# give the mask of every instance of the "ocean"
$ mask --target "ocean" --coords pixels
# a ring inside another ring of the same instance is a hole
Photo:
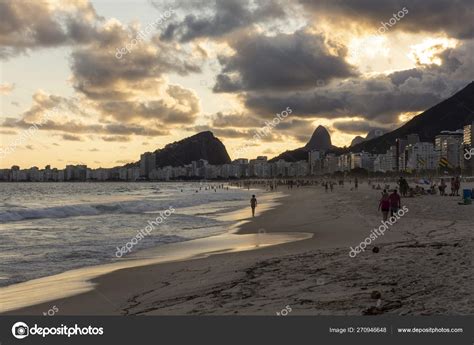
[[[248,206],[251,191],[229,187],[219,188],[220,183],[192,182],[152,183],[65,183],[0,183],[0,287],[41,277],[53,275],[76,268],[112,262],[126,258],[144,249],[221,234],[227,231],[235,223],[217,216]],[[131,242],[128,248],[119,256],[116,251]],[[148,227],[151,221],[154,227]]]

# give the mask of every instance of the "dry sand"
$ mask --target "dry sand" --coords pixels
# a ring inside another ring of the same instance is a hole
[[[192,314],[215,315],[235,314],[242,315],[274,315],[288,306],[292,309],[289,315],[354,315],[390,313],[400,315],[456,315],[473,313],[472,239],[474,215],[474,205],[459,206],[460,197],[423,196],[401,200],[410,210],[381,237],[377,238],[368,249],[353,258],[349,257],[349,247],[358,245],[376,227],[380,226],[381,216],[377,210],[380,191],[373,190],[364,182],[357,191],[350,191],[350,186],[336,187],[333,193],[326,193],[321,186],[295,188],[290,191],[280,188],[287,195],[276,208],[268,210],[242,226],[238,233],[258,233],[263,243],[268,234],[274,232],[293,232],[314,234],[310,239],[247,251],[212,255],[204,258],[123,269],[102,276],[93,280],[97,287],[93,291],[13,311],[7,314],[27,314],[40,315],[55,305],[59,310],[58,315],[175,315]],[[373,245],[381,248],[377,254],[371,251]]]

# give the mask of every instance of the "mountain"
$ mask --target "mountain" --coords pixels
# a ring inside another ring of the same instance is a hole
[[[373,129],[369,131],[365,138],[365,140],[371,140],[384,134],[385,134],[385,131],[381,129]]]
[[[330,136],[326,129],[320,125],[317,129],[306,146],[293,150],[287,151],[271,159],[270,162],[274,162],[282,159],[289,162],[293,162],[307,159],[309,150],[327,147],[328,143],[326,133],[329,137],[329,151],[339,154],[350,152],[358,152],[363,151],[375,153],[385,153],[395,142],[397,138],[403,138],[410,134],[415,133],[419,135],[421,141],[434,142],[434,137],[444,130],[455,130],[463,128],[465,125],[474,122],[474,82],[472,82],[452,96],[416,116],[399,128],[391,132],[383,134],[383,130],[378,129],[374,129],[370,131],[362,142],[357,143],[359,136],[353,139],[357,141],[353,146],[342,148],[331,146]]]
[[[313,133],[309,141],[305,146],[305,149],[310,150],[327,150],[331,148],[332,147],[331,142],[331,138],[329,133],[326,128],[320,125],[316,129]]]
[[[363,142],[364,140],[365,142],[365,138],[364,138],[360,136],[356,136],[351,142],[350,147],[351,147],[358,144]]]
[[[445,130],[455,130],[463,128],[463,126],[474,121],[474,82],[472,82],[464,88],[445,100],[416,116],[399,128],[374,139],[365,141],[349,148],[351,152],[358,152],[362,151],[378,153],[384,153],[388,150],[390,146],[395,144],[396,139],[405,137],[409,134],[414,133],[419,134],[421,141],[433,142],[436,135]],[[349,149],[344,150],[348,153]]]
[[[166,145],[163,149],[155,150],[156,158],[156,163],[157,167],[172,166],[182,166],[201,159],[207,160],[209,164],[218,165],[229,163],[231,162],[230,158],[223,143],[209,131],[205,131],[179,141]]]
[[[367,134],[365,138],[364,138],[360,136],[356,136],[352,141],[350,147],[352,147],[365,141],[373,139],[382,135],[386,133],[381,129],[371,129]]]
[[[326,128],[320,125],[316,128],[307,144],[304,147],[293,150],[286,151],[279,155],[271,159],[270,162],[274,162],[281,159],[289,162],[293,162],[303,160],[307,160],[308,156],[308,152],[312,150],[320,150],[327,151],[334,148],[331,143],[331,138],[329,133]]]

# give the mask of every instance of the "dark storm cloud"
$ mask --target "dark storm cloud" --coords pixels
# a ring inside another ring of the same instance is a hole
[[[222,137],[229,138],[243,138],[248,139],[252,138],[255,133],[272,121],[275,115],[266,118],[262,118],[254,115],[246,114],[230,114],[216,113],[212,118],[211,126],[197,126],[192,129],[199,131],[210,130]],[[303,141],[308,139],[312,132],[312,121],[309,120],[285,117],[276,125],[271,125],[272,131],[266,133],[266,137],[261,139],[264,141],[281,141],[285,137],[290,137],[299,141]]]
[[[100,20],[91,4],[86,2],[72,0],[65,3],[60,7],[54,7],[52,2],[44,1],[0,1],[0,58],[8,58],[31,49],[48,47],[52,47],[89,41],[95,34],[94,21]],[[79,32],[85,33],[87,27],[88,35],[83,34],[79,36]]]
[[[387,83],[387,90],[374,92],[361,81],[350,81],[336,87],[315,91],[270,95],[248,94],[246,101],[246,105],[250,110],[254,110],[260,113],[269,113],[276,112],[284,106],[288,106],[292,108],[295,116],[304,117],[321,117],[331,119],[347,116],[361,116],[369,120],[396,122],[399,114],[404,112],[424,110],[442,100],[441,95],[433,91],[413,92],[397,88]]]
[[[378,129],[383,131],[387,131],[387,128],[382,128],[380,125],[374,126],[374,124],[367,121],[336,121],[333,123],[333,127],[338,130],[346,133],[359,134],[367,134],[369,131]]]
[[[421,79],[422,75],[421,71],[415,68],[411,69],[400,71],[395,72],[389,75],[389,77],[393,84],[397,85],[398,86],[402,84],[409,78],[416,78]]]
[[[278,93],[274,94],[248,93],[246,96],[245,104],[247,108],[258,113],[265,114],[272,114],[288,107],[292,108],[296,116],[303,116],[314,117],[335,111],[342,111],[345,105],[342,99],[337,98],[333,95],[319,94],[315,91],[308,92],[304,92],[286,93],[282,94]]]
[[[398,115],[405,112],[421,112],[450,96],[474,79],[474,57],[469,53],[474,47],[474,40],[469,40],[454,49],[448,49],[437,55],[442,61],[440,66],[436,65],[420,66],[416,68],[392,73],[386,76],[382,75],[369,79],[353,78],[304,91],[283,92],[249,92],[243,93],[244,102],[249,112],[254,112],[261,117],[267,117],[288,106],[292,108],[294,112],[292,116],[309,118],[318,117],[333,119],[340,117],[362,117],[367,120],[385,124],[390,127],[399,123]]]
[[[229,57],[221,57],[222,72],[217,76],[217,81],[214,88],[214,92],[230,92],[256,90],[292,90],[305,89],[323,85],[336,78],[345,78],[357,75],[356,69],[344,60],[346,51],[342,49],[337,50],[337,56],[331,53],[322,36],[309,34],[302,31],[298,31],[292,34],[281,34],[270,37],[261,35],[251,34],[230,43],[236,54]]]
[[[247,0],[218,0],[214,1],[202,1],[182,2],[174,6],[178,9],[184,9],[193,12],[186,15],[181,22],[170,23],[163,32],[161,38],[165,40],[179,39],[182,42],[187,42],[199,38],[216,38],[225,35],[238,29],[247,27],[255,23],[262,23],[269,20],[273,20],[285,17],[285,12],[284,8],[279,1],[271,0],[264,0],[255,2],[251,2]]]
[[[408,10],[408,13],[399,20],[393,29],[414,32],[437,32],[442,31],[446,32],[449,36],[461,39],[474,38],[474,23],[473,19],[474,7],[474,1],[470,0],[413,0],[409,1],[399,0],[342,0],[338,1],[332,0],[300,0],[306,9],[312,12],[316,15],[329,16],[335,16],[335,20],[340,19],[342,24],[344,20],[353,21],[365,25],[370,26],[376,29],[382,25],[382,22],[387,22],[390,18],[404,7]]]

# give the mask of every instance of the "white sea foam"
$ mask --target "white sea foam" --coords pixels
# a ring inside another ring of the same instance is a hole
[[[246,205],[252,191],[229,189],[210,189],[208,184],[190,183],[0,183],[0,273],[4,279],[0,279],[1,286],[62,272],[70,269],[113,261],[116,247],[122,245],[146,225],[149,220],[155,219],[158,213],[171,205],[177,210],[173,215],[136,246],[136,251],[163,245],[216,235],[227,231],[231,223],[216,219],[215,215],[231,211]]]

